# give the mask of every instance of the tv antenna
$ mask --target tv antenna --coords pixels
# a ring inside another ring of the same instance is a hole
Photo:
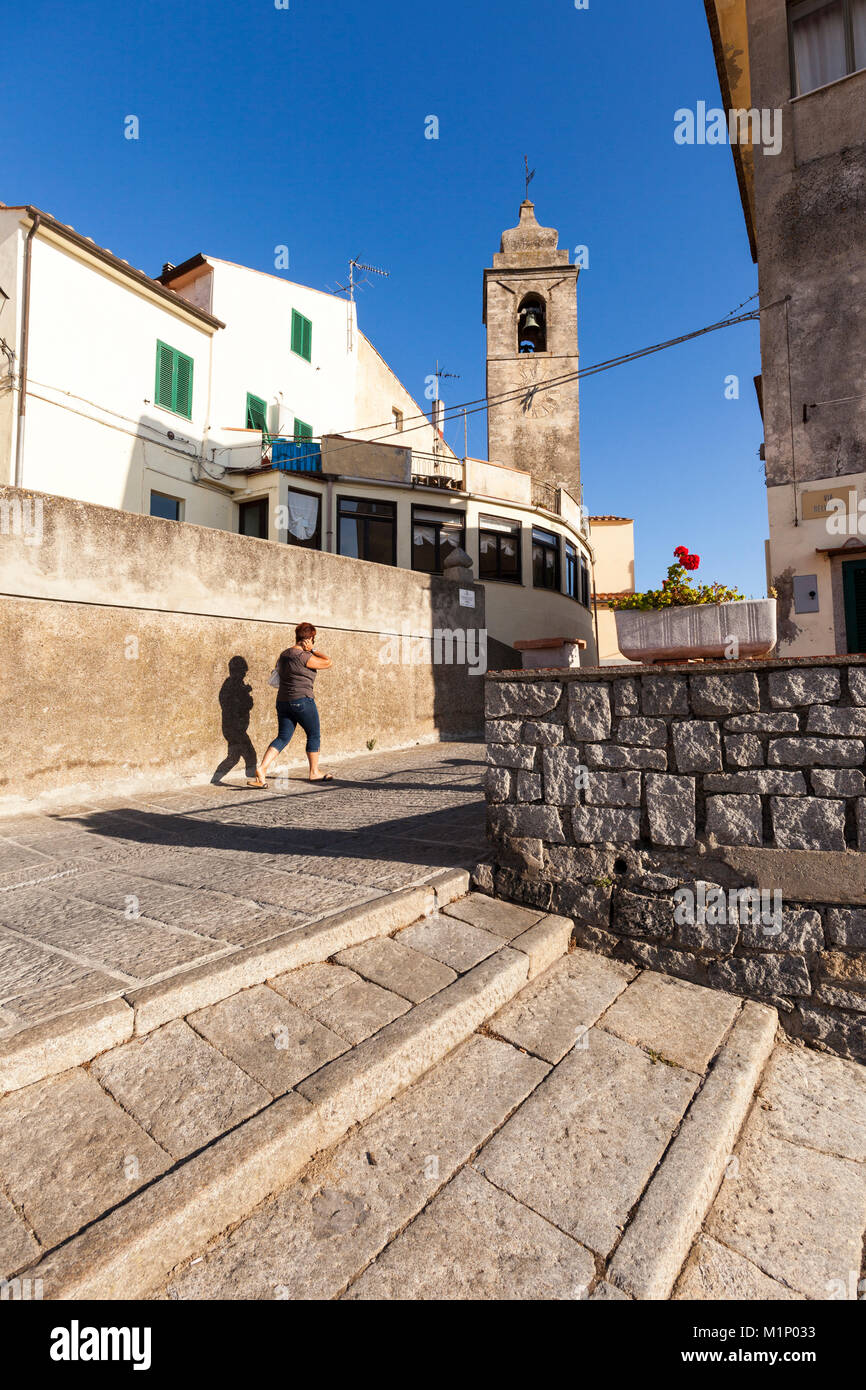
[[[439,432],[443,427],[442,420],[443,414],[439,394],[440,384],[443,379],[460,379],[460,374],[451,373],[441,369],[437,358],[434,375],[436,382],[436,396],[431,418],[434,426],[434,454],[440,453]]]
[[[347,351],[351,353],[353,346],[353,308],[356,290],[369,283],[368,274],[375,274],[386,278],[390,277],[390,272],[382,268],[361,262],[357,257],[350,260],[348,280],[346,284],[338,284],[334,293],[347,293]],[[356,281],[355,271],[365,272],[360,281]]]
[[[436,368],[434,375],[437,380],[437,400],[439,397],[439,384],[442,379],[460,379],[460,374],[449,373],[440,368],[438,358],[436,361]]]

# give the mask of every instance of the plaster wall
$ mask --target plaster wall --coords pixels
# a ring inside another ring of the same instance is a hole
[[[431,662],[434,631],[484,628],[484,589],[474,585],[475,607],[460,606],[458,585],[443,579],[205,528],[101,508],[73,500],[2,488],[0,506],[39,506],[40,534],[7,533],[0,548],[0,716],[9,753],[0,768],[0,807],[13,811],[32,798],[72,799],[210,778],[226,756],[229,733],[238,746],[245,732],[260,753],[275,734],[274,692],[266,683],[276,657],[292,641],[294,624],[312,620],[319,630],[318,644],[334,659],[334,669],[318,677],[317,695],[323,722],[323,754],[364,752],[371,738],[380,749],[479,731],[483,680],[465,665]],[[241,658],[254,704],[247,729],[240,731],[238,709],[224,709],[224,686],[232,659]],[[289,761],[304,763],[302,742],[290,744]],[[418,639],[413,645],[393,644],[406,630]]]

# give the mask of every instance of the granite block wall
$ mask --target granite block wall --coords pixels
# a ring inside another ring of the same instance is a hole
[[[789,1032],[844,1055],[866,1060],[866,657],[737,662],[657,668],[636,666],[491,675],[486,686],[487,793],[491,859],[476,872],[480,888],[573,917],[580,944],[642,965],[777,1005]]]

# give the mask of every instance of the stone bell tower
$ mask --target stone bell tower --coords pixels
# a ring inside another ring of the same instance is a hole
[[[528,198],[521,203],[519,226],[502,232],[500,251],[493,256],[493,268],[484,270],[484,320],[487,336],[488,452],[489,460],[532,473],[537,480],[565,487],[579,502],[580,490],[578,381],[574,375],[578,368],[576,281],[579,267],[570,263],[568,249],[558,249],[557,229],[538,226],[533,203]],[[543,382],[568,375],[572,377],[542,391],[537,390]],[[512,393],[503,403],[503,393]]]

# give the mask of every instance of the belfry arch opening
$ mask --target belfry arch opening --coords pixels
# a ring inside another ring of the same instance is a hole
[[[517,334],[518,353],[533,353],[547,351],[546,306],[542,297],[537,294],[529,294],[522,299],[518,311]]]

